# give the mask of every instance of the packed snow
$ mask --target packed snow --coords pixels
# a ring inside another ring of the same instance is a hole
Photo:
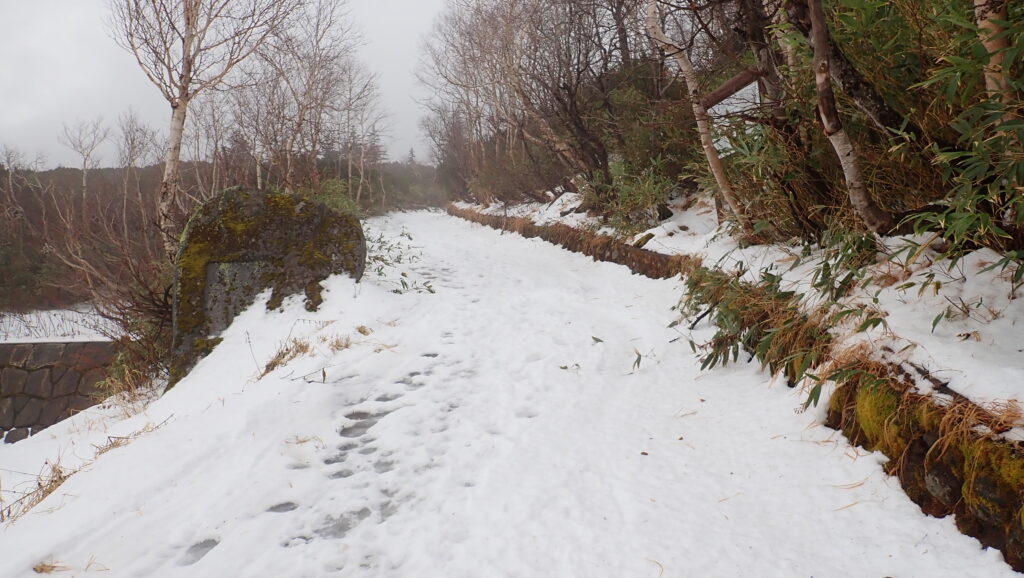
[[[0,496],[8,504],[35,486],[35,474],[54,463],[77,472],[34,509],[0,529],[0,576],[26,576],[45,563],[69,576],[167,577],[281,576],[422,577],[941,576],[1013,576],[1000,554],[959,533],[951,519],[926,518],[882,469],[884,457],[851,447],[841,435],[820,425],[822,409],[801,414],[802,396],[748,363],[702,372],[684,337],[669,326],[683,286],[680,280],[651,280],[561,249],[438,214],[421,212],[373,220],[367,226],[405,244],[370,269],[360,285],[345,277],[330,278],[321,311],[310,315],[294,297],[280,311],[266,312],[264,296],[223,333],[224,340],[187,378],[141,413],[126,419],[111,408],[85,412],[24,441],[0,447]],[[261,377],[267,363],[284,344],[306,344],[310,350]],[[714,330],[702,323],[695,337],[707,339]],[[111,442],[122,445],[97,456]]]

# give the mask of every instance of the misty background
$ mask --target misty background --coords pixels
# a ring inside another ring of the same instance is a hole
[[[0,54],[4,55],[4,81],[0,83],[0,144],[16,147],[32,158],[42,154],[48,167],[77,166],[81,158],[59,141],[64,125],[102,117],[106,124],[115,125],[118,116],[132,107],[143,122],[161,131],[166,131],[171,109],[155,87],[146,79],[132,55],[115,44],[108,22],[110,12],[108,0],[0,0],[0,21],[5,22],[5,34],[0,35]],[[412,148],[421,162],[429,159],[428,148],[419,130],[419,119],[425,114],[417,102],[430,95],[415,79],[421,46],[443,4],[443,0],[348,0],[349,18],[363,39],[358,56],[368,71],[377,74],[381,93],[381,105],[388,116],[383,136],[390,159],[405,159]],[[109,140],[100,151],[100,166],[113,165],[115,142]]]

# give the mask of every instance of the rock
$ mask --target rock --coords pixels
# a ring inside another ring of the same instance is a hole
[[[85,344],[81,342],[75,342],[73,343],[69,343],[65,345],[64,352],[62,359],[63,364],[69,366],[75,365],[77,362],[77,355]]]
[[[87,396],[80,395],[76,395],[68,398],[68,415],[73,415],[85,410],[96,404],[95,400]]]
[[[28,396],[40,398],[48,398],[52,395],[53,383],[50,377],[50,369],[41,369],[30,373],[25,383],[24,392]]]
[[[33,346],[32,344],[20,344],[15,346],[11,353],[8,362],[9,366],[14,366],[23,367],[25,364],[32,350]]]
[[[5,367],[0,373],[0,395],[5,397],[16,395],[24,391],[24,386],[28,373],[20,369],[12,367]]]
[[[98,367],[106,367],[112,362],[117,352],[116,344],[112,342],[87,342],[81,344],[81,346],[70,359],[70,365],[81,372]]]
[[[0,430],[6,430],[14,427],[15,414],[14,409],[14,401],[10,398],[0,398]]]
[[[53,365],[61,360],[64,350],[64,345],[60,343],[50,343],[46,344],[35,344],[25,365],[25,369],[34,370]]]
[[[26,428],[18,428],[12,430],[8,432],[4,438],[4,442],[9,443],[14,443],[22,440],[28,437],[30,431]]]
[[[661,203],[656,206],[658,220],[663,221],[667,220],[673,217],[674,213],[667,203]]]
[[[89,396],[99,393],[100,389],[97,385],[108,376],[106,369],[100,368],[95,368],[83,374],[81,378],[80,383],[77,389],[78,393]]]
[[[59,380],[55,381],[52,394],[53,397],[61,397],[73,394],[78,390],[78,386],[81,375],[76,370],[68,369],[64,373]]]
[[[48,401],[42,411],[36,424],[33,425],[33,433],[53,425],[66,417],[66,411],[68,402],[68,398],[60,398]]]
[[[320,281],[333,274],[346,273],[360,280],[365,266],[366,246],[360,222],[353,216],[337,212],[322,204],[299,195],[244,191],[229,191],[203,204],[188,223],[179,249],[173,299],[174,311],[170,387],[182,378],[218,341],[217,335],[266,288],[273,289],[267,308],[277,308],[287,295],[305,291],[307,310],[314,311],[322,300]]]
[[[26,405],[17,412],[14,425],[17,427],[31,427],[36,425],[38,421],[46,402],[39,399],[30,399]]]
[[[10,358],[13,352],[14,345],[10,344],[0,344],[0,367],[5,367],[9,364]]]

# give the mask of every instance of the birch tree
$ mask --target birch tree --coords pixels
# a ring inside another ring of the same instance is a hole
[[[108,139],[110,132],[108,127],[104,126],[102,118],[97,118],[91,121],[80,121],[72,125],[64,124],[60,139],[63,144],[79,155],[81,159],[81,187],[83,210],[86,200],[88,185],[88,172],[97,166],[99,160],[97,156],[97,149]]]
[[[743,230],[748,231],[750,227],[738,197],[731,185],[720,157],[714,145],[711,122],[707,112],[702,102],[697,75],[686,51],[671,40],[663,30],[656,0],[647,0],[646,26],[649,34],[657,45],[674,59],[687,86],[689,97],[694,114],[702,147],[710,169],[719,187],[726,202]]]
[[[176,212],[179,208],[179,175],[182,140],[189,103],[198,95],[222,84],[233,69],[258,49],[273,32],[284,26],[289,18],[306,0],[112,0],[112,26],[119,44],[133,53],[144,74],[159,90],[172,109],[160,194],[159,226],[164,238],[165,249],[172,260],[177,248]]]
[[[1008,0],[974,0],[974,6],[976,22],[979,29],[979,38],[988,55],[988,60],[984,73],[986,91],[990,97],[998,100],[1005,104],[1009,103],[1012,97],[1012,91],[1004,73],[1005,52],[1010,48],[1010,39],[1006,32],[1005,22],[1009,19],[1008,14]]]
[[[818,107],[823,128],[840,162],[846,183],[851,204],[864,224],[874,233],[885,234],[894,227],[893,219],[875,203],[869,194],[853,144],[839,116],[831,81],[829,54],[830,39],[822,7],[821,0],[807,0],[808,9],[811,25],[811,38],[813,46],[813,68],[819,100]]]

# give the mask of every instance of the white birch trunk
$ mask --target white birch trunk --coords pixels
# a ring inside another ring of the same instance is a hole
[[[687,85],[688,92],[695,118],[702,147],[710,169],[720,189],[725,200],[743,231],[749,232],[750,228],[741,204],[728,178],[723,164],[713,141],[711,123],[706,110],[702,104],[695,71],[685,51],[670,41],[661,26],[656,0],[648,0],[647,7],[646,27],[651,38],[664,50],[674,58]]]
[[[891,217],[876,204],[869,194],[860,169],[859,161],[851,140],[843,125],[839,116],[831,83],[829,57],[829,36],[820,0],[807,0],[811,24],[811,35],[813,46],[813,66],[819,100],[818,107],[824,130],[837,156],[842,168],[851,204],[867,228],[877,234],[884,234],[890,231],[895,225]]]
[[[177,106],[173,107],[170,126],[168,146],[165,154],[164,167],[159,204],[159,227],[163,237],[164,247],[166,253],[173,258],[177,251],[178,241],[174,224],[174,213],[178,199],[180,176],[180,157],[188,104],[187,100],[179,100]]]
[[[1005,104],[1009,103],[1012,96],[1010,88],[1004,73],[1004,53],[1009,47],[1009,38],[1005,36],[997,37],[1007,30],[997,21],[1006,21],[1008,17],[1007,0],[974,0],[976,22],[978,26],[980,40],[989,55],[988,62],[985,67],[984,75],[987,92],[991,98],[997,99]]]

